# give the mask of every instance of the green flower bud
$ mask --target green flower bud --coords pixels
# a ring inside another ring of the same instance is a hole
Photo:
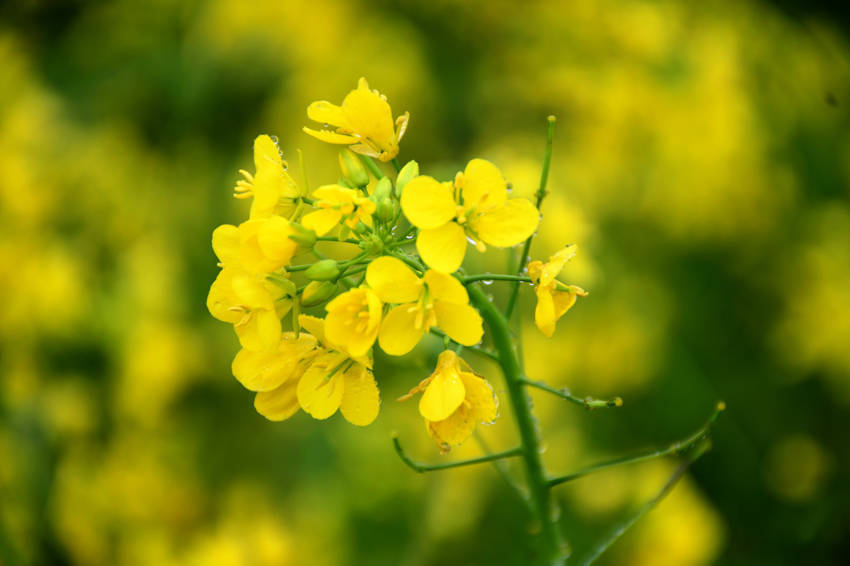
[[[366,186],[369,182],[369,174],[362,163],[353,152],[347,149],[342,149],[339,154],[339,162],[343,177],[349,181],[353,187],[361,187]]]
[[[330,281],[311,281],[304,289],[301,295],[300,306],[310,307],[322,304],[333,296],[337,289],[337,284]]]
[[[391,222],[396,216],[398,209],[397,203],[388,198],[389,199],[384,199],[378,202],[376,211],[376,215],[382,222]]]
[[[316,281],[322,281],[334,279],[338,276],[340,272],[337,261],[332,259],[325,259],[317,262],[305,271],[305,276],[309,279]]]
[[[379,203],[383,200],[391,199],[392,187],[392,182],[386,177],[382,177],[377,183],[371,196],[371,198],[374,202]]]
[[[400,170],[397,176],[395,191],[396,197],[400,197],[402,191],[405,185],[411,180],[419,175],[419,167],[417,161],[411,160]]]
[[[315,245],[317,236],[315,232],[304,227],[297,223],[291,222],[290,225],[294,232],[295,233],[289,235],[289,238],[297,243],[302,247],[311,249]]]

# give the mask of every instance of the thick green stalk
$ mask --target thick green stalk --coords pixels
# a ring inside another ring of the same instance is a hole
[[[540,455],[540,441],[531,409],[530,400],[523,386],[522,373],[509,330],[508,321],[489,299],[479,287],[472,285],[467,287],[472,302],[477,308],[488,326],[504,374],[510,401],[518,426],[522,448],[522,453],[531,499],[541,527],[541,535],[543,551],[543,564],[550,566],[559,566],[565,563],[567,548],[555,516],[550,490]]]

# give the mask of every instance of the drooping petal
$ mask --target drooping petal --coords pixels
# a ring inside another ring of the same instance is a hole
[[[464,399],[465,389],[456,367],[440,367],[445,364],[438,364],[438,368],[433,375],[420,400],[419,407],[420,414],[428,420],[437,421],[446,419],[460,406]]]
[[[258,392],[271,390],[277,388],[291,376],[297,364],[277,350],[259,351],[253,351],[242,349],[237,354],[232,363],[232,372],[234,376],[246,389]]]
[[[318,236],[326,235],[331,230],[340,223],[343,215],[340,210],[332,208],[326,208],[317,210],[306,215],[301,220],[301,224],[307,229],[315,231]]]
[[[343,374],[344,384],[344,391],[340,407],[340,411],[348,422],[357,426],[365,426],[373,422],[379,413],[380,403],[380,394],[373,374],[360,364],[355,364]]]
[[[254,400],[254,406],[257,412],[269,420],[274,421],[282,421],[289,418],[298,411],[299,407],[297,396],[297,381],[291,380],[283,383],[274,390],[258,392]]]
[[[408,182],[403,189],[401,197],[401,206],[405,215],[411,223],[421,229],[433,229],[444,225],[455,217],[457,210],[457,206],[453,197],[453,191],[451,183],[440,183],[431,177],[427,176],[419,176]]]
[[[491,384],[486,380],[470,372],[461,372],[460,376],[464,384],[466,391],[466,404],[468,404],[470,415],[475,422],[480,423],[491,423],[498,417],[498,400],[495,395]]]
[[[440,227],[432,229],[424,229],[419,232],[416,243],[417,250],[425,263],[433,269],[446,273],[451,273],[457,270],[461,265],[465,254],[467,243],[464,230],[461,226],[454,222],[449,222]]]
[[[422,281],[399,259],[387,256],[383,256],[374,260],[368,265],[366,273],[366,282],[375,292],[383,302],[395,304],[413,302],[417,300],[422,288]]]
[[[398,356],[408,353],[417,345],[426,331],[425,324],[421,323],[417,329],[416,322],[420,315],[419,310],[415,304],[402,304],[389,311],[382,323],[378,338],[381,349],[388,354]]]
[[[345,355],[337,353],[331,353],[320,357],[310,366],[298,382],[297,395],[300,406],[309,414],[319,420],[326,419],[335,413],[339,407],[344,393],[344,380],[342,376],[342,372],[338,370],[333,376],[329,377],[330,372],[338,368],[339,363],[344,362]]]
[[[434,308],[438,326],[451,338],[458,343],[468,346],[474,345],[481,341],[483,334],[483,322],[477,310],[467,304],[459,304],[442,301],[434,301]]]
[[[350,125],[342,108],[327,101],[317,101],[310,104],[307,109],[307,115],[311,120],[331,126],[350,129]]]
[[[538,328],[545,336],[550,337],[554,334],[556,321],[554,304],[551,292],[548,288],[539,286],[536,288],[537,302],[535,312],[535,323]]]
[[[539,213],[532,203],[525,199],[512,199],[497,207],[483,211],[474,224],[473,228],[485,243],[498,247],[509,247],[521,243],[534,233],[539,223]]]
[[[468,210],[473,207],[486,208],[503,204],[507,199],[507,184],[500,170],[492,163],[483,159],[473,159],[467,164],[462,177],[462,193],[464,209]]]
[[[423,278],[428,287],[432,299],[457,304],[467,304],[469,301],[468,294],[462,283],[456,278],[446,273],[435,270],[428,270],[425,274]]]
[[[212,247],[222,266],[235,266],[239,265],[242,236],[239,230],[236,226],[226,224],[218,227],[213,231],[212,240]]]
[[[318,139],[327,143],[338,144],[349,144],[357,142],[358,138],[354,136],[341,134],[326,130],[316,130],[305,127],[301,129],[306,133]]]
[[[263,134],[256,137],[253,146],[253,154],[256,172],[259,174],[267,170],[275,171],[283,166],[279,148],[273,139],[268,135]]]
[[[543,265],[539,276],[541,285],[550,285],[563,269],[567,262],[575,256],[577,252],[577,246],[574,244],[565,247],[551,256],[549,262]]]
[[[473,433],[476,422],[472,415],[468,406],[462,405],[448,417],[440,421],[428,421],[426,422],[429,433],[443,452],[447,452],[452,446],[456,446],[464,442]]]

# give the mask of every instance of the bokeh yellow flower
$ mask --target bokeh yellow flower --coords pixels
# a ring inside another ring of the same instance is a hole
[[[439,182],[429,176],[418,176],[405,185],[401,198],[401,205],[407,219],[419,229],[416,245],[419,254],[429,267],[450,274],[461,266],[466,251],[467,239],[472,240],[479,251],[485,251],[488,244],[498,247],[509,247],[524,241],[536,230],[539,220],[538,210],[526,199],[508,199],[507,184],[500,170],[490,162],[482,159],[472,159],[462,173],[457,174],[454,182]]]
[[[315,231],[317,235],[322,236],[326,234],[343,221],[348,228],[354,229],[360,221],[372,227],[372,215],[376,209],[376,204],[371,200],[363,195],[361,191],[347,188],[337,185],[325,185],[313,191],[314,205],[319,209],[304,216],[301,223],[305,228]]]
[[[379,344],[386,353],[399,356],[407,353],[415,347],[425,333],[433,326],[438,326],[451,338],[461,344],[469,346],[479,342],[483,334],[482,319],[476,310],[470,306],[467,291],[459,281],[450,275],[429,269],[420,280],[401,260],[386,256],[373,260],[367,268],[366,281],[383,302],[399,304],[388,312],[383,321],[379,333]]]
[[[344,99],[341,107],[326,101],[313,102],[307,109],[308,118],[323,125],[323,130],[315,130],[304,127],[305,132],[328,143],[349,145],[351,150],[364,155],[377,158],[385,162],[395,158],[399,149],[398,145],[406,130],[410,114],[406,112],[393,123],[392,110],[385,97],[375,90],[371,90],[365,78],[360,78],[357,89],[351,91]]]
[[[249,215],[249,219],[266,218],[275,215],[288,217],[294,210],[301,193],[297,185],[287,171],[287,165],[282,159],[278,146],[269,135],[259,135],[254,142],[254,158],[256,173],[252,174],[244,170],[239,171],[245,179],[238,180],[234,189],[234,196],[240,199],[253,198]]]
[[[551,256],[549,262],[544,263],[538,260],[528,262],[528,273],[534,284],[537,297],[537,303],[535,311],[535,323],[539,330],[549,338],[554,334],[556,323],[575,303],[578,296],[584,297],[589,294],[580,287],[573,285],[565,286],[555,279],[565,265],[576,253],[576,245],[570,245]]]
[[[432,374],[399,400],[405,400],[417,393],[422,393],[419,405],[420,414],[425,418],[428,432],[443,451],[447,451],[453,446],[459,445],[471,435],[477,423],[489,423],[494,421],[498,415],[498,401],[489,382],[475,374],[466,362],[451,350],[445,350],[439,356],[436,369]]]

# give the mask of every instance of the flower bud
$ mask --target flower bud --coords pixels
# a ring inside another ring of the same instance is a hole
[[[401,193],[405,185],[411,180],[419,175],[419,167],[417,161],[411,160],[400,170],[397,176],[395,191],[396,196],[400,198]]]
[[[315,263],[305,271],[305,277],[314,281],[324,281],[336,278],[340,272],[337,261],[332,259],[324,259]]]
[[[289,224],[294,233],[289,235],[289,238],[304,248],[311,248],[315,245],[317,237],[315,232],[306,228],[299,224],[292,222]]]
[[[391,197],[392,187],[391,181],[386,177],[382,177],[377,183],[372,193],[371,198],[374,202],[379,203],[383,200],[387,200]]]
[[[318,305],[328,300],[337,291],[337,285],[330,281],[311,281],[304,289],[301,296],[301,306],[310,307]]]
[[[342,149],[339,154],[339,164],[344,178],[354,187],[361,187],[366,186],[369,182],[369,175],[362,162],[358,159],[354,153],[347,149]]]
[[[388,198],[380,201],[378,203],[376,211],[376,215],[382,222],[391,222],[396,216],[398,209],[397,203]]]

